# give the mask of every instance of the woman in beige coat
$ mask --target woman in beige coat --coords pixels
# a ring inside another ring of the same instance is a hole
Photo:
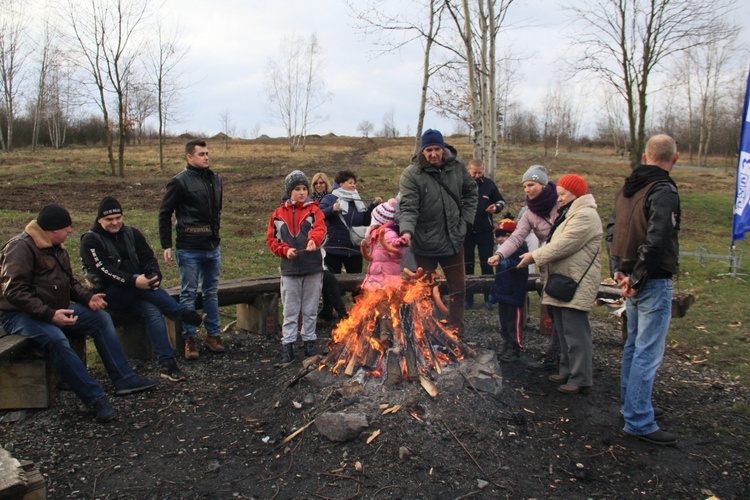
[[[553,298],[545,290],[541,303],[551,306],[553,321],[560,336],[561,350],[559,373],[548,378],[552,381],[563,384],[557,389],[561,392],[572,394],[581,392],[593,384],[592,361],[592,336],[588,313],[594,305],[601,277],[601,258],[600,253],[602,232],[602,225],[593,196],[587,193],[587,184],[581,176],[569,174],[560,178],[557,184],[558,197],[561,207],[545,244],[533,252],[523,255],[519,268],[534,263],[546,267],[547,274],[561,274],[580,282],[572,300],[568,302]]]

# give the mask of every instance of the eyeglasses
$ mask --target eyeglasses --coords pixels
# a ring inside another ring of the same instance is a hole
[[[325,181],[318,181],[313,184],[315,185],[322,185],[320,184],[324,185],[326,184]]]

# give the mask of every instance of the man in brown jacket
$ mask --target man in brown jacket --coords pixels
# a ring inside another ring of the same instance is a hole
[[[104,365],[115,387],[115,395],[125,395],[149,389],[157,385],[158,381],[145,379],[135,374],[128,363],[109,315],[102,310],[106,307],[104,294],[94,294],[81,285],[72,274],[69,256],[63,244],[72,230],[72,221],[67,209],[53,203],[42,208],[36,219],[28,224],[23,232],[7,242],[0,255],[0,323],[7,333],[21,335],[31,339],[48,353],[56,370],[86,406],[92,409],[101,423],[116,418],[116,411],[111,405],[100,384],[91,377],[85,365],[69,344],[68,336],[85,335],[92,337]]]

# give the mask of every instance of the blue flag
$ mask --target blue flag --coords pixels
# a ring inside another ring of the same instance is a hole
[[[736,185],[735,201],[733,214],[732,245],[736,240],[745,240],[745,233],[750,230],[750,111],[749,107],[750,95],[750,73],[749,71],[746,89],[746,94],[744,104],[743,117],[738,162]]]

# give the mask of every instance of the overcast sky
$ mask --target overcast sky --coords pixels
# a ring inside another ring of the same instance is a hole
[[[325,81],[332,98],[321,110],[328,118],[309,131],[318,134],[359,135],[355,128],[363,120],[374,122],[377,131],[382,127],[383,117],[390,109],[394,110],[395,124],[402,134],[415,131],[421,81],[422,47],[416,42],[396,53],[376,57],[378,50],[372,38],[365,38],[355,27],[344,0],[215,0],[209,3],[196,0],[167,0],[161,17],[179,20],[183,30],[183,43],[191,48],[183,62],[183,82],[188,85],[179,121],[170,125],[170,130],[177,134],[188,131],[213,135],[221,130],[220,114],[228,109],[236,126],[237,136],[251,136],[256,127],[262,135],[284,136],[283,130],[269,114],[263,89],[265,71],[271,58],[278,54],[282,39],[292,33],[307,37],[313,33],[317,34],[325,59]],[[520,27],[507,32],[497,46],[510,43],[524,58],[520,71],[522,80],[513,96],[527,108],[535,110],[553,78],[563,72],[562,61],[566,51],[565,14],[557,0],[516,0],[511,7],[506,24]],[[454,129],[454,124],[428,110],[425,128],[440,128],[447,133]],[[750,1],[739,0],[738,19],[750,20]],[[402,0],[397,3],[405,10],[414,4],[410,0]],[[750,40],[746,29],[742,39]]]

